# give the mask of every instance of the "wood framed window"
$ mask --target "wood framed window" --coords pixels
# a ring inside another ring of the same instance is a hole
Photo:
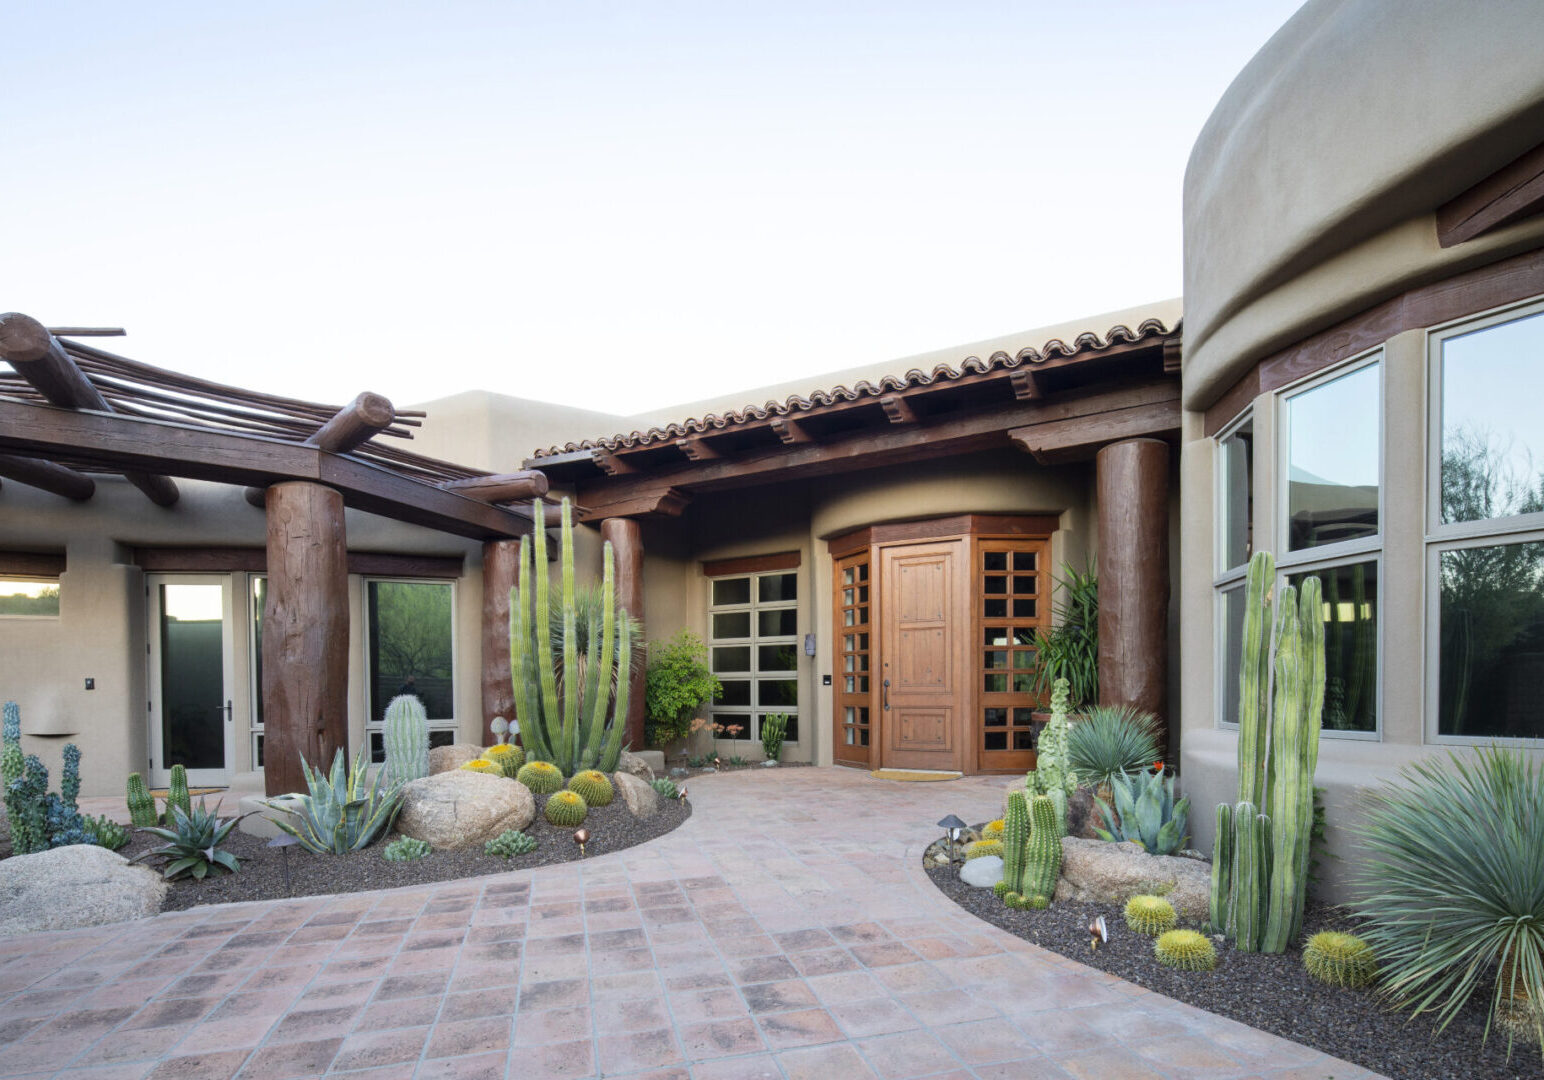
[[[978,702],[976,736],[981,771],[1029,769],[1034,763],[1035,728],[1033,715],[1041,703],[1033,688],[1037,631],[1048,623],[1043,585],[1047,543],[1042,540],[981,539],[976,542],[973,579],[978,646],[976,650]]]
[[[835,568],[835,631],[837,638],[836,712],[834,757],[837,762],[867,766],[871,764],[872,718],[872,657],[874,653],[872,631],[871,553],[865,551],[837,560]]]

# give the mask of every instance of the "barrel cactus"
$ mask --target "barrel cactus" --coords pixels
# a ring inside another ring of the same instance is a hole
[[[587,815],[588,807],[583,797],[576,792],[569,790],[563,790],[555,793],[548,799],[544,809],[544,815],[549,822],[558,827],[572,827],[580,825]]]
[[[1361,988],[1371,983],[1377,972],[1376,960],[1370,946],[1365,940],[1348,933],[1328,931],[1315,934],[1307,941],[1303,951],[1304,966],[1310,975],[1322,982],[1342,988]]]
[[[1216,965],[1216,953],[1211,941],[1197,931],[1185,929],[1174,929],[1160,934],[1155,942],[1154,950],[1157,960],[1163,965],[1181,970],[1194,971],[1212,970]]]
[[[1152,937],[1175,928],[1176,914],[1171,903],[1162,897],[1151,895],[1138,895],[1130,898],[1125,906],[1124,915],[1128,928],[1137,933]]]
[[[1002,856],[1003,846],[1000,840],[980,840],[967,846],[965,856],[966,861],[988,856]]]
[[[496,763],[501,767],[505,776],[514,778],[525,763],[525,754],[519,747],[506,743],[499,743],[483,750],[482,758]]]
[[[1023,891],[1026,895],[1050,898],[1054,895],[1060,872],[1062,857],[1061,832],[1056,804],[1049,796],[1042,795],[1035,798],[1031,807],[1032,833],[1027,847]]]
[[[563,775],[555,765],[544,761],[530,761],[518,769],[515,778],[535,794],[550,794],[563,788]]]
[[[1005,820],[1000,818],[987,823],[982,830],[982,838],[988,840],[996,840],[1001,838],[1005,825]]]
[[[1050,898],[1043,894],[1035,894],[1025,898],[1023,906],[1029,910],[1046,910],[1050,905]]]
[[[679,798],[679,791],[676,784],[670,779],[663,777],[652,780],[652,787],[663,799],[674,800]]]
[[[414,694],[401,694],[391,699],[386,708],[383,723],[383,736],[388,784],[400,784],[429,775],[429,754],[430,744],[427,714],[423,702]]]
[[[479,757],[466,762],[459,767],[464,770],[501,777],[506,774],[501,764],[483,757]]]
[[[581,795],[589,807],[608,806],[614,797],[613,785],[605,774],[596,770],[584,770],[574,776],[567,784],[568,789]]]
[[[485,854],[502,857],[506,859],[530,853],[536,849],[538,842],[535,837],[518,830],[511,829],[502,833],[497,837],[486,842],[484,846]]]
[[[181,764],[176,764],[171,767],[169,788],[166,803],[166,819],[169,823],[173,818],[173,808],[180,808],[187,817],[192,815],[191,797],[185,767]]]
[[[129,775],[126,787],[126,801],[132,824],[137,828],[151,827],[158,824],[158,815],[153,797],[150,793],[141,774],[134,772]]]

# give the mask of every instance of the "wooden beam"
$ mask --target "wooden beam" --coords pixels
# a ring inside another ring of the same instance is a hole
[[[392,403],[382,395],[364,391],[341,409],[312,435],[305,440],[305,444],[336,454],[349,452],[392,425],[396,416]]]
[[[1165,341],[1163,352],[1163,369],[1166,374],[1178,375],[1182,373],[1183,345],[1182,338],[1175,336]]]
[[[339,489],[348,507],[478,540],[516,536],[529,532],[529,513],[494,506],[394,472],[386,466],[358,458],[340,456],[287,440],[218,431],[198,426],[56,408],[0,399],[0,452],[65,459],[106,470],[149,469],[177,476],[225,483],[263,486],[288,480],[313,480]]]
[[[1037,375],[1035,371],[1027,367],[1021,367],[1013,370],[1009,377],[1010,384],[1017,400],[1037,400],[1044,397],[1044,393]]]
[[[1452,247],[1544,211],[1544,144],[1541,144],[1438,208],[1436,214],[1437,235],[1441,248]]]
[[[797,568],[801,562],[801,553],[797,551],[728,559],[702,561],[701,565],[704,576],[710,577],[739,575]]]
[[[675,444],[690,461],[708,461],[721,459],[723,455],[715,449],[701,436],[691,436],[675,440]]]
[[[123,328],[113,327],[49,327],[48,332],[56,337],[112,337],[125,336],[127,331]]]
[[[598,448],[590,451],[590,457],[594,464],[608,476],[620,476],[632,474],[637,472],[636,468],[623,460],[613,452]]]
[[[550,489],[548,479],[543,472],[536,470],[523,470],[510,473],[481,476],[441,482],[439,487],[488,503],[499,504],[545,496]]]
[[[916,423],[918,418],[910,403],[902,396],[895,394],[891,394],[880,397],[880,404],[890,422],[894,424],[909,424]]]
[[[1077,458],[1065,456],[1070,451],[1088,451],[1090,455],[1100,446],[1123,439],[1178,434],[1182,417],[1179,402],[1176,398],[1107,412],[1094,416],[1022,426],[1007,432],[1013,443],[1040,459],[1044,455],[1061,455],[1044,463],[1059,463]]]
[[[772,418],[769,425],[783,444],[788,445],[806,444],[815,441],[800,421],[789,417]]]
[[[113,409],[45,326],[29,316],[12,312],[0,314],[0,358],[5,360],[50,403],[64,408],[112,413]],[[125,477],[155,503],[164,507],[173,505],[180,496],[175,483],[166,476],[136,471],[124,471]]]
[[[612,518],[627,518],[653,514],[669,517],[679,517],[690,503],[690,494],[675,488],[671,488],[664,491],[648,491],[602,504],[586,503],[587,518],[591,520],[602,520]]]
[[[0,575],[11,576],[49,578],[56,578],[66,571],[66,558],[65,554],[13,551],[0,551]]]
[[[90,477],[71,469],[40,459],[0,454],[0,476],[77,501],[84,501],[91,498],[95,490],[95,483]]]
[[[266,573],[267,569],[266,549],[222,546],[186,547],[136,546],[131,549],[132,561],[142,570],[148,572],[190,572],[213,573],[236,572]],[[349,551],[346,557],[349,574],[454,579],[462,576],[463,560],[460,556],[443,556]]]

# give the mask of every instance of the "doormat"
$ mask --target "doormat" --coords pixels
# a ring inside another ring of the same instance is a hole
[[[229,789],[219,787],[190,787],[189,792],[190,797],[203,796],[224,792]],[[162,788],[153,788],[148,792],[151,796],[165,800],[169,795],[169,790]]]
[[[963,777],[963,773],[954,771],[911,770],[895,769],[880,769],[870,772],[871,776],[878,779],[908,782],[929,782],[955,780]]]

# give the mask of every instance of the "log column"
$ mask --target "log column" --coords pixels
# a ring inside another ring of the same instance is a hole
[[[627,611],[641,624],[643,617],[643,565],[644,551],[641,539],[641,526],[637,520],[629,518],[607,518],[601,524],[601,537],[613,546],[617,606]],[[625,741],[635,752],[645,748],[645,665],[635,660],[631,669],[629,707]]]
[[[268,586],[263,616],[264,785],[268,796],[306,790],[300,756],[314,767],[324,769],[347,743],[349,616],[347,557],[343,498],[338,491],[308,482],[285,482],[268,487],[266,497]]]
[[[516,719],[514,691],[511,678],[509,623],[511,607],[510,593],[517,581],[519,541],[499,540],[485,542],[483,546],[482,701],[484,744],[491,745],[494,741],[491,725],[495,716],[510,721]]]
[[[1157,439],[1131,439],[1104,447],[1097,455],[1099,636],[1098,665],[1101,704],[1127,704],[1154,715],[1166,726],[1167,614],[1169,595],[1169,446]]]

